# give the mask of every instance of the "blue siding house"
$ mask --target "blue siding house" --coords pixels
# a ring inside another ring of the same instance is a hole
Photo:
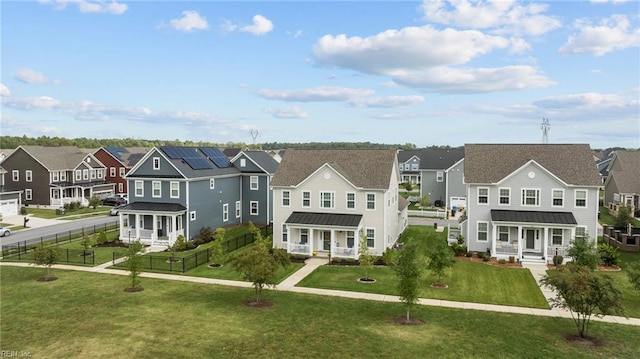
[[[231,163],[241,171],[241,196],[236,205],[235,216],[241,219],[242,223],[247,222],[270,224],[273,220],[273,204],[270,186],[271,179],[277,168],[279,163],[271,156],[267,152],[261,151],[256,151],[246,150],[239,153],[231,159]]]

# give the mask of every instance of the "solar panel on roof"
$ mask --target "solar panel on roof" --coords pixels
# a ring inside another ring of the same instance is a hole
[[[208,147],[200,148],[201,152],[205,154],[217,167],[221,168],[230,167],[230,163],[228,159],[219,149],[215,148]]]
[[[195,170],[202,169],[212,169],[213,167],[211,163],[205,159],[201,157],[185,157],[184,160],[191,168]]]
[[[188,147],[163,147],[162,149],[170,158],[175,159],[189,157],[199,157],[198,152],[197,154],[196,149]]]
[[[123,160],[122,156],[121,158],[121,153],[128,153],[128,151],[123,147],[109,146],[111,147],[105,147],[105,150],[122,162]]]

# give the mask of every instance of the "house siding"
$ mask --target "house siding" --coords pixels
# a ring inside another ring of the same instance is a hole
[[[254,223],[270,223],[273,218],[272,213],[272,204],[269,185],[270,176],[265,174],[253,173],[251,174],[243,174],[241,178],[242,186],[241,190],[242,198],[242,222],[247,223],[250,221]],[[257,200],[258,204],[258,215],[251,215],[250,203]],[[258,176],[258,190],[251,190],[251,176]]]
[[[120,176],[120,168],[126,166],[119,161],[104,149],[102,148],[94,153],[94,155],[105,167],[105,180],[109,182],[114,184],[114,186],[116,193],[120,193],[118,190],[118,185],[121,184],[123,185],[123,189],[121,193],[128,193],[128,182],[124,178]],[[110,174],[110,168],[115,168],[115,176],[112,177]]]
[[[210,190],[210,183],[209,179],[201,180],[193,180],[189,182],[189,199],[187,207],[188,236],[189,240],[198,235],[201,228],[205,227],[209,227],[214,230],[219,227],[224,227],[241,222],[235,216],[234,210],[240,188],[239,178],[235,175],[234,177],[220,178],[215,178],[215,188]],[[229,216],[227,221],[223,221],[223,205],[228,203],[229,211]],[[190,221],[190,212],[196,211],[196,220]]]
[[[446,199],[446,206],[449,207],[450,203],[451,197],[466,197],[467,191],[466,185],[464,182],[464,160],[458,162],[455,166],[451,167],[445,174],[445,179],[447,183],[448,193]]]
[[[32,199],[27,201],[23,191],[22,198],[23,205],[50,205],[50,182],[49,171],[34,158],[21,148],[17,148],[13,153],[2,162],[2,167],[7,171],[5,183],[15,190],[19,190],[32,189]],[[25,170],[32,170],[32,182],[25,182]],[[12,173],[15,169],[19,171],[19,181],[14,182]]]

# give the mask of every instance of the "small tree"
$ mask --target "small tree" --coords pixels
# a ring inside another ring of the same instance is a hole
[[[222,260],[226,253],[226,250],[222,243],[223,243],[226,232],[224,228],[217,228],[213,235],[214,240],[210,248],[210,260],[214,266],[218,266],[222,265]]]
[[[139,275],[142,268],[141,253],[143,246],[139,239],[131,243],[130,243],[126,253],[127,259],[127,268],[130,272],[131,286],[130,288],[125,289],[125,291],[139,291],[143,289],[139,287]]]
[[[429,261],[427,267],[437,279],[436,285],[441,285],[441,282],[447,268],[451,268],[455,264],[455,260],[452,252],[445,241],[441,240],[436,240],[434,248],[430,251],[428,255]]]
[[[107,243],[107,236],[106,231],[102,230],[104,231],[99,232],[96,239],[96,243],[101,245]]]
[[[600,257],[600,261],[607,266],[614,266],[618,264],[620,254],[618,248],[608,243],[599,243],[598,246],[598,253]]]
[[[185,240],[183,235],[179,235],[176,240],[173,244],[169,244],[167,245],[167,249],[170,254],[169,262],[178,262],[179,260],[177,257],[176,253],[183,250],[187,247],[186,246]]]
[[[413,189],[413,184],[410,182],[406,182],[405,184],[404,182],[404,187],[407,192],[411,192]]]
[[[290,262],[288,254],[282,249],[274,249],[270,250],[269,242],[262,235],[259,229],[255,227],[250,221],[250,229],[256,239],[253,244],[250,245],[248,249],[238,252],[231,260],[231,266],[237,271],[242,273],[245,279],[252,282],[255,290],[256,299],[255,303],[260,305],[261,299],[262,289],[266,286],[276,287],[276,273],[279,267],[287,267]]]
[[[93,195],[89,200],[89,207],[91,207],[94,209],[96,209],[97,206],[101,204],[101,199],[99,198],[95,195]]]
[[[588,328],[592,315],[599,317],[612,314],[625,315],[622,303],[622,292],[617,289],[609,276],[597,275],[587,266],[570,266],[565,269],[555,272],[551,275],[545,275],[539,282],[545,286],[555,291],[556,296],[550,300],[552,307],[560,308],[569,310],[577,328],[579,337],[583,338],[587,337]]]
[[[88,252],[92,245],[96,243],[97,239],[97,233],[95,233],[91,236],[85,236],[80,242],[80,243],[83,247],[83,255],[86,256],[88,255]]]
[[[633,262],[628,265],[626,269],[628,278],[633,288],[639,291],[640,291],[640,261],[636,260],[638,261]]]
[[[624,206],[620,206],[618,209],[618,213],[615,219],[614,226],[616,228],[624,228],[626,229],[631,222],[632,220],[631,213],[631,209],[628,207]]]
[[[51,276],[51,268],[57,261],[59,257],[59,251],[57,247],[49,246],[45,246],[41,245],[35,249],[34,254],[34,263],[37,265],[42,265],[46,266],[46,272],[45,276],[40,279],[43,281],[48,281],[55,280],[56,277]]]
[[[406,321],[410,322],[410,309],[418,301],[419,287],[419,280],[422,274],[422,269],[419,264],[417,247],[414,241],[409,239],[407,244],[397,254],[393,264],[394,273],[399,277],[398,288],[400,298],[405,305],[406,311]]]
[[[427,193],[420,198],[420,202],[419,202],[421,207],[429,207],[431,204],[430,196]]]
[[[365,274],[364,281],[371,281],[368,275],[371,268],[372,268],[375,261],[375,257],[369,249],[368,244],[368,239],[366,235],[362,229],[360,232],[360,241],[358,250],[359,258],[359,265],[365,269]]]
[[[573,264],[579,266],[585,266],[593,270],[595,269],[600,261],[600,257],[596,249],[594,242],[587,237],[582,238],[575,238],[573,242],[567,251],[568,255],[573,258]]]

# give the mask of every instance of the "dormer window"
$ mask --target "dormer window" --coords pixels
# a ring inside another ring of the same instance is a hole
[[[160,170],[160,158],[158,157],[153,157],[153,170]]]

